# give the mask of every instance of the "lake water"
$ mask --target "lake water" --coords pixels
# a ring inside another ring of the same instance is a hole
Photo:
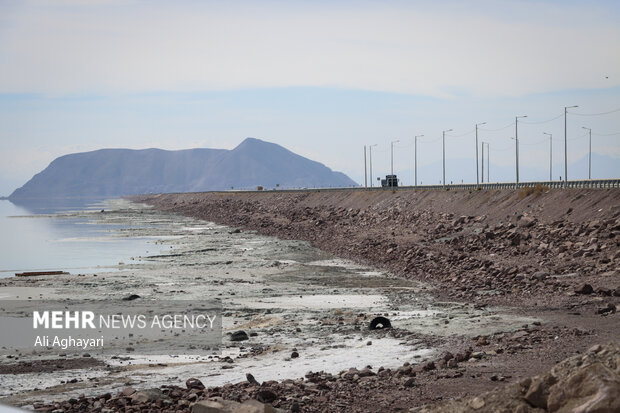
[[[66,202],[53,205],[45,204],[18,206],[7,200],[0,200],[0,278],[13,276],[16,272],[33,271],[63,270],[73,273],[93,273],[99,271],[115,271],[119,269],[119,262],[124,262],[132,258],[159,253],[165,246],[154,244],[155,238],[149,237],[130,237],[123,235],[123,230],[128,228],[126,223],[112,223],[98,219],[102,209],[107,213],[119,209],[136,207],[127,201],[118,199],[83,202]]]

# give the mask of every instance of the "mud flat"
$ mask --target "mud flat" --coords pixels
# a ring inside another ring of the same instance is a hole
[[[24,350],[0,358],[0,402],[39,409],[59,400],[118,393],[129,386],[138,390],[169,385],[183,386],[188,377],[195,377],[210,389],[246,382],[246,373],[251,373],[261,382],[273,380],[298,380],[311,371],[334,375],[352,368],[397,369],[405,363],[420,365],[438,356],[444,346],[483,335],[515,331],[538,320],[536,316],[513,314],[501,307],[482,307],[471,304],[437,301],[431,286],[424,282],[404,279],[366,265],[343,259],[313,247],[306,241],[280,239],[134,204],[116,202],[107,206],[105,214],[93,212],[75,213],[95,224],[110,226],[111,236],[152,239],[156,255],[132,258],[111,272],[7,278],[0,280],[0,300],[28,300],[36,308],[36,300],[62,300],[66,299],[111,300],[137,295],[139,300],[164,304],[171,300],[189,300],[220,299],[223,307],[223,342],[221,354],[214,357],[176,356],[172,348],[169,355],[145,356],[136,351],[110,356],[91,351],[60,357]],[[393,329],[371,331],[368,327],[372,317],[386,315],[392,322]],[[230,341],[230,333],[245,330],[250,339],[240,342]]]

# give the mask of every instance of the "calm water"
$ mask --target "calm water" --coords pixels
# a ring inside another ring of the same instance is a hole
[[[156,253],[165,247],[154,244],[154,238],[133,238],[124,236],[119,232],[131,226],[127,223],[103,224],[96,219],[99,211],[104,208],[108,211],[117,208],[128,207],[128,202],[120,200],[94,201],[90,203],[17,206],[7,200],[0,200],[0,278],[12,276],[17,272],[28,271],[61,270],[77,273],[93,273],[99,271],[117,270],[119,262],[127,262],[132,257],[143,256]],[[91,213],[73,213],[69,211],[86,211]]]

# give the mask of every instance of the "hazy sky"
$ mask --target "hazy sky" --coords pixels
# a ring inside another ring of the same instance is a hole
[[[487,122],[479,140],[491,142],[492,161],[500,166],[514,165],[514,116],[529,115],[519,126],[521,168],[544,171],[549,159],[548,132],[553,134],[555,163],[564,158],[564,106],[579,105],[568,116],[569,162],[585,156],[589,146],[584,126],[593,128],[593,152],[617,158],[620,172],[620,111],[600,115],[620,108],[620,2],[559,0],[427,1],[256,1],[2,0],[0,8],[0,195],[11,193],[60,154],[111,147],[182,149],[196,147],[233,148],[248,135],[274,142],[363,181],[363,145],[378,144],[373,153],[375,174],[389,172],[389,141],[400,139],[395,148],[395,171],[413,168],[413,135],[425,134],[418,146],[420,164],[431,164],[441,159],[441,130],[453,128],[446,141],[446,159],[474,158],[474,123]]]

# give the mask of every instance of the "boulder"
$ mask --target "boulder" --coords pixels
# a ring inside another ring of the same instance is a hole
[[[257,392],[256,397],[259,402],[266,403],[271,403],[277,399],[278,398],[277,394],[270,390],[266,389],[262,389]]]
[[[203,383],[198,379],[195,378],[191,378],[186,380],[186,385],[187,389],[192,389],[201,390],[205,389],[205,387]]]
[[[147,403],[153,402],[159,400],[165,399],[169,398],[159,389],[155,388],[153,389],[149,389],[136,392],[131,395],[131,399],[134,404]]]
[[[241,330],[238,331],[234,332],[233,332],[230,337],[230,341],[236,342],[241,341],[247,340],[249,339],[248,335],[245,331]]]
[[[536,223],[536,219],[531,217],[522,217],[518,222],[518,226],[520,227],[527,228],[531,227]]]
[[[127,301],[132,301],[137,299],[141,297],[137,294],[130,294],[130,295],[123,297],[122,300]]]
[[[246,378],[249,383],[253,385],[260,385],[260,384],[251,373],[246,373]]]
[[[586,353],[575,356],[555,365],[551,370],[532,378],[527,378],[504,387],[499,387],[490,392],[411,409],[410,412],[423,413],[439,413],[452,412],[467,413],[490,412],[539,413],[584,413],[588,412],[605,413],[620,412],[620,343],[612,343],[605,345],[594,345]],[[501,377],[495,376],[491,378],[501,382]]]
[[[255,400],[249,400],[243,403],[227,400],[210,400],[200,401],[195,404],[190,412],[195,413],[281,413],[282,411],[269,405],[266,405]]]
[[[583,286],[576,290],[575,289],[575,293],[579,294],[583,294],[587,295],[588,294],[592,294],[594,291],[593,287],[589,284],[585,283],[587,284],[583,284]]]
[[[136,390],[132,387],[127,387],[123,389],[121,393],[123,396],[128,397],[136,393]]]
[[[532,274],[531,278],[539,281],[543,281],[550,275],[546,272],[544,271],[538,271],[533,274]]]
[[[560,381],[551,387],[547,403],[550,412],[592,412],[605,413],[620,412],[620,375],[600,363],[596,363],[579,370],[565,379]]]
[[[551,385],[552,387],[557,381],[556,377],[551,373],[547,373],[533,378],[525,396],[525,400],[531,405],[542,409],[546,409],[548,404],[548,399]]]

